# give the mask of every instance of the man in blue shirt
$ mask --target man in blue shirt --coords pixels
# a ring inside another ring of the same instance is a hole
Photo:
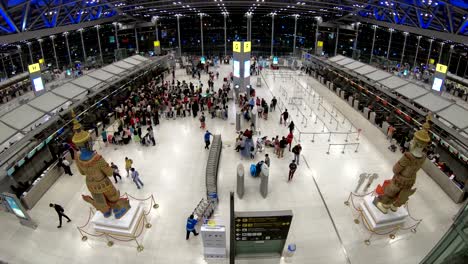
[[[205,144],[205,149],[209,149],[210,141],[210,136],[212,136],[212,134],[207,130],[204,136]]]
[[[186,240],[188,240],[191,232],[193,232],[195,236],[198,236],[198,234],[195,229],[195,227],[198,222],[198,220],[194,219],[194,215],[192,213],[187,220],[186,229],[187,230],[186,235]]]

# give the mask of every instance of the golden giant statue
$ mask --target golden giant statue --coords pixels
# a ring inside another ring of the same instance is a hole
[[[383,187],[383,193],[374,199],[374,203],[377,208],[384,213],[388,213],[388,208],[395,212],[396,212],[400,206],[406,204],[409,198],[417,190],[412,188],[416,180],[416,174],[422,166],[426,159],[425,149],[430,142],[429,130],[430,128],[430,116],[428,116],[425,123],[422,128],[422,129],[416,132],[411,142],[409,151],[405,152],[398,162],[394,165],[393,170],[394,175],[390,183]]]
[[[73,117],[73,126],[74,134],[72,140],[75,145],[79,148],[79,156],[76,157],[76,164],[78,169],[81,174],[86,176],[86,184],[91,196],[87,195],[82,195],[83,199],[101,212],[106,217],[110,217],[113,211],[115,218],[119,219],[131,208],[128,199],[124,198],[120,198],[120,193],[114,186],[109,178],[113,175],[113,170],[101,155],[92,150],[92,141],[88,132],[83,130],[81,125],[75,118],[74,113],[72,113]]]

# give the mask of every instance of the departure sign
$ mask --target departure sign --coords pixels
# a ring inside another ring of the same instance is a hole
[[[34,73],[40,71],[40,65],[39,63],[35,63],[35,64],[28,65],[29,74],[30,73]]]
[[[283,215],[279,216],[265,216],[243,217],[235,217],[235,237],[236,241],[247,241],[282,240],[286,240],[288,234],[292,219],[292,215]]]
[[[447,72],[447,68],[448,68],[446,65],[438,64],[436,66],[436,71],[444,74]]]
[[[160,41],[155,41],[153,42],[154,46],[155,47],[160,47]]]
[[[233,51],[236,52],[240,53],[241,51],[241,42],[237,41],[234,41],[233,44]]]
[[[244,48],[243,52],[251,52],[251,42],[249,41],[245,41],[244,44]]]
[[[323,47],[323,41],[318,41],[317,43],[317,47]]]

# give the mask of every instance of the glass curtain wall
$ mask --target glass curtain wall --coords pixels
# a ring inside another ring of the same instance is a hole
[[[176,17],[167,17],[169,18],[165,18],[158,20],[159,25],[158,27],[159,35],[159,39],[161,43],[162,50],[169,49],[174,49],[178,46],[177,27],[177,22]],[[181,28],[181,31],[185,30]]]

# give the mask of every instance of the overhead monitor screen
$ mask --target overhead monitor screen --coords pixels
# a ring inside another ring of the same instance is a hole
[[[14,214],[19,217],[27,219],[27,218],[23,212],[20,208],[16,201],[13,197],[5,196],[4,195],[5,200],[6,200],[9,207]]]
[[[248,61],[244,61],[244,77],[249,77],[250,75],[250,60],[246,60]]]
[[[235,60],[234,61],[234,74],[233,72],[234,77],[240,78],[240,62]]]
[[[41,77],[37,77],[32,80],[34,88],[35,93],[36,92],[39,92],[45,89],[44,88],[43,82]]]
[[[432,87],[432,90],[434,90],[438,92],[440,92],[442,87],[443,81],[442,79],[435,77],[434,80]]]
[[[7,175],[9,176],[13,175],[14,171],[15,173],[15,169],[16,168],[12,167],[11,168],[7,170]]]
[[[17,166],[20,167],[23,165],[24,165],[25,161],[26,160],[22,159],[17,162]]]
[[[205,64],[206,62],[206,58],[205,57],[201,57],[201,64]]]
[[[278,63],[278,57],[273,57],[273,65],[277,65]]]

